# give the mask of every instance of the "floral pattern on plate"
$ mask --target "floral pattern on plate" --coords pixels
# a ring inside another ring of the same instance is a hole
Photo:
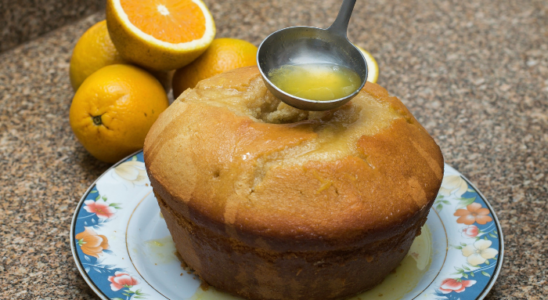
[[[119,199],[99,193],[98,186],[104,181],[120,185],[129,184],[132,188],[138,185],[149,188],[141,152],[118,164],[105,173],[86,193],[73,220],[72,232],[73,242],[73,254],[79,263],[80,269],[89,285],[101,291],[100,296],[106,296],[110,299],[148,299],[147,294],[141,290],[142,281],[135,273],[127,271],[127,267],[113,259],[106,258],[119,257],[113,250],[109,241],[109,223],[117,218],[120,211],[124,208],[125,203],[116,201],[126,199]]]
[[[483,299],[494,283],[502,265],[503,243],[500,226],[489,204],[477,190],[461,175],[455,170],[447,166],[440,190],[433,206],[443,219],[449,239],[447,256],[451,258],[438,276],[438,281],[433,286],[435,299]]]
[[[138,152],[118,163],[101,175],[83,196],[74,214],[71,230],[71,246],[76,264],[87,283],[103,299],[193,299],[203,291],[198,290],[199,280],[185,274],[172,252],[171,248],[155,256],[146,245],[151,245],[172,242],[153,195],[144,165],[142,152]],[[466,179],[450,166],[446,165],[442,185],[432,208],[431,216],[436,215],[443,228],[440,233],[443,238],[433,241],[440,253],[434,256],[428,274],[414,290],[402,299],[483,299],[494,283],[502,265],[503,249],[502,233],[497,219],[488,202]],[[219,299],[236,299],[214,291]]]

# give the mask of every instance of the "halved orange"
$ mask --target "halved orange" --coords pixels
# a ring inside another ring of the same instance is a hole
[[[355,45],[362,53],[367,63],[368,67],[368,76],[367,81],[374,83],[376,83],[377,80],[379,75],[379,69],[378,64],[374,57],[367,51],[362,48],[362,47]]]
[[[131,62],[155,70],[170,70],[182,67],[191,62],[204,52],[214,39],[216,31],[213,17],[204,3],[199,0],[107,0],[106,11],[107,25],[111,39],[122,57]]]

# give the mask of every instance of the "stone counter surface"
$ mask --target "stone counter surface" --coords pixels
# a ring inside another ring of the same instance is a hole
[[[0,52],[16,47],[16,46],[65,25],[76,21],[91,14],[104,9],[104,0],[42,0],[38,1],[34,0],[0,0]]]
[[[496,210],[504,231],[506,249],[503,269],[497,282],[487,299],[547,299],[548,212],[548,3],[544,0],[504,1],[491,0],[469,1],[440,0],[404,1],[359,0],[351,24],[350,39],[371,52],[380,65],[381,75],[378,82],[394,94],[398,95],[441,146],[446,162],[468,177],[484,194]],[[6,52],[0,55],[0,299],[98,299],[76,270],[69,244],[70,223],[75,208],[83,193],[109,165],[99,162],[89,155],[74,137],[68,122],[68,114],[73,92],[69,84],[68,70],[71,51],[79,36],[90,26],[105,17],[99,13]],[[268,33],[292,25],[329,26],[338,11],[339,1],[298,1],[282,0],[264,1],[208,0],[208,4],[216,20],[219,37],[243,38],[257,45]]]

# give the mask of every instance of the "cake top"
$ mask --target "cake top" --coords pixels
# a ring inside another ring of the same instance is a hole
[[[380,86],[370,83],[349,103],[332,111],[322,112],[302,111],[289,106],[273,96],[266,88],[257,67],[246,67],[222,74],[200,82],[195,89],[187,90],[159,117],[147,136],[144,149],[147,170],[155,191],[177,213],[196,224],[209,227],[215,232],[254,243],[302,245],[302,249],[323,245],[357,245],[400,233],[433,203],[443,177],[443,160],[439,147],[401,102]]]

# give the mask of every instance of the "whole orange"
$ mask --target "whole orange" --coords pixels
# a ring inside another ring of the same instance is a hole
[[[177,70],[173,77],[172,85],[174,98],[177,98],[185,89],[195,87],[198,82],[202,80],[227,71],[242,67],[256,65],[256,61],[257,47],[246,41],[238,39],[228,38],[220,38],[214,40],[206,51],[198,58],[188,65]]]
[[[103,20],[90,27],[79,39],[73,50],[70,63],[69,75],[72,86],[75,92],[87,77],[104,66],[114,64],[127,63],[119,54],[110,38],[107,28],[106,21]]]
[[[82,84],[75,94],[70,109],[70,124],[75,135],[89,153],[98,159],[106,162],[113,163],[142,148],[146,134],[159,115],[168,107],[169,103],[166,93],[159,81],[147,72],[137,67],[129,65],[116,64],[104,67],[89,76]]]

